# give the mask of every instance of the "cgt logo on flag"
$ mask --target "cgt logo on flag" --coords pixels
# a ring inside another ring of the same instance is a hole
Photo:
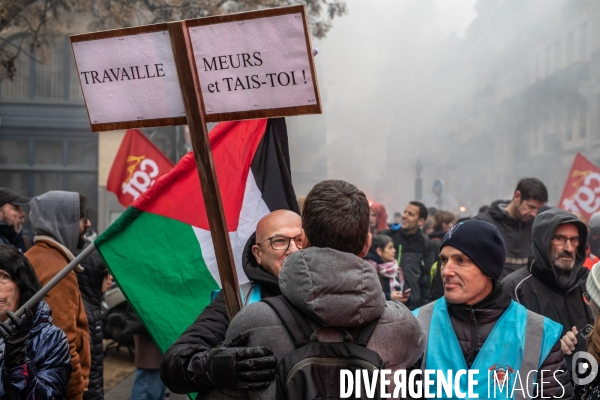
[[[579,212],[585,215],[589,219],[593,213],[600,210],[600,169],[579,153],[576,156],[569,174],[559,203],[559,207],[570,212]]]
[[[159,168],[157,163],[153,160],[144,156],[128,156],[126,160],[127,163],[131,163],[127,168],[129,175],[122,185],[122,193],[132,194],[134,201],[153,184],[159,173]],[[138,170],[135,169],[139,166]]]
[[[107,190],[115,193],[120,203],[125,207],[127,207],[153,184],[158,178],[171,170],[174,165],[143,133],[136,129],[132,129],[127,131],[112,165],[107,184]]]

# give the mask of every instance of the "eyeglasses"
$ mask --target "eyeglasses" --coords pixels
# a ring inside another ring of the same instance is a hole
[[[302,249],[302,239],[300,235],[296,236],[297,237],[276,236],[268,238],[256,244],[260,245],[266,241],[270,241],[270,244],[273,250],[288,250],[291,242],[293,240],[295,244],[298,249]]]
[[[570,237],[570,238],[563,235],[557,235],[552,238],[553,243],[557,245],[564,246],[568,240],[573,247],[578,247],[580,238],[578,237]]]

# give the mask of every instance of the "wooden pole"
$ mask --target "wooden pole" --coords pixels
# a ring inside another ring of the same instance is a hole
[[[180,85],[186,112],[187,121],[204,199],[220,277],[228,314],[230,320],[241,310],[241,299],[235,264],[230,242],[217,179],[206,125],[205,112],[203,108],[202,95],[188,30],[185,20],[168,23],[168,27]]]

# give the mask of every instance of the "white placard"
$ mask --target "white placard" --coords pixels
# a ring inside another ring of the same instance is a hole
[[[193,26],[189,28],[190,37],[207,115],[300,106],[311,106],[317,104],[317,96],[312,77],[309,59],[312,55],[307,47],[305,27],[301,13],[291,14],[200,26]]]
[[[79,77],[91,124],[111,123],[127,121],[167,118],[184,117],[185,111],[169,35],[167,31],[156,32],[103,39],[75,42],[73,46]]]

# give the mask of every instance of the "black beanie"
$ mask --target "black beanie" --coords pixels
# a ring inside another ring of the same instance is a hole
[[[444,237],[440,249],[446,246],[452,246],[459,250],[469,257],[478,268],[486,275],[490,277],[495,284],[502,274],[506,258],[504,241],[497,227],[487,222],[478,220],[467,220],[453,226]]]

